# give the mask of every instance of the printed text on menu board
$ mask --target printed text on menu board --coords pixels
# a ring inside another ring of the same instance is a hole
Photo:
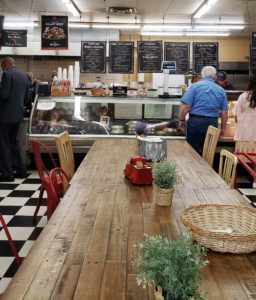
[[[106,71],[106,42],[94,41],[84,41],[82,42],[81,53],[81,72],[88,73],[105,73]]]
[[[109,44],[109,55],[110,59],[109,68],[109,73],[133,73],[134,57],[134,42],[127,42],[123,41],[119,42],[110,41]]]
[[[139,41],[138,44],[138,72],[147,73],[158,73],[162,72],[161,68],[162,60],[162,41]]]
[[[66,16],[42,16],[41,27],[41,46],[42,50],[67,50],[68,48],[68,17]]]
[[[202,42],[203,43],[195,42],[193,44],[193,69],[195,73],[199,74],[204,66],[212,66],[218,69],[218,43]]]
[[[170,72],[177,74],[184,74],[188,72],[189,68],[189,55],[190,43],[188,42],[165,42],[164,45],[164,60],[167,61],[176,61],[176,70]]]

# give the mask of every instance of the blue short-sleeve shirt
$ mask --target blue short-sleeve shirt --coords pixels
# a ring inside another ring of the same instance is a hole
[[[224,110],[224,111],[228,110],[228,105],[226,93],[224,89],[215,83],[213,79],[206,76],[204,79],[193,84],[190,87],[186,92],[181,99],[182,103],[191,105],[191,109],[190,109],[189,113],[199,115],[214,117],[219,117],[220,111]]]

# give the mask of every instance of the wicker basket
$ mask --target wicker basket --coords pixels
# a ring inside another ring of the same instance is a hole
[[[183,210],[181,214],[181,221],[191,232],[194,240],[208,248],[218,252],[239,253],[248,253],[256,251],[256,209],[242,206],[222,205],[215,204],[203,205],[191,206]]]
[[[95,88],[91,89],[91,92],[92,96],[103,97],[106,95],[105,89],[99,88]]]

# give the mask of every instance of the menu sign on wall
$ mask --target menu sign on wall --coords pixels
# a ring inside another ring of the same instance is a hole
[[[106,42],[96,41],[83,41],[81,47],[81,72],[88,73],[105,73],[106,71]]]
[[[68,17],[66,16],[42,16],[41,23],[41,49],[44,50],[67,50],[68,48]]]
[[[256,49],[256,32],[252,32],[252,42],[251,47],[254,49]]]
[[[218,69],[218,43],[202,42],[203,43],[195,42],[193,44],[193,69],[195,73],[200,73],[203,67],[206,66],[212,66]]]
[[[162,42],[160,41],[139,41],[138,44],[138,72],[147,73],[158,73],[162,72],[161,68],[162,60]]]
[[[176,70],[171,72],[173,73],[180,74],[184,74],[188,72],[189,68],[189,57],[190,43],[186,42],[165,42],[164,45],[164,60],[167,61],[176,61]]]
[[[250,59],[250,73],[256,75],[256,48],[252,48],[251,46]]]
[[[1,51],[2,39],[2,33],[4,21],[5,16],[0,15],[0,49]]]
[[[110,41],[109,44],[109,55],[110,59],[109,66],[109,73],[133,73],[134,57],[134,43],[132,42],[118,42]]]
[[[5,47],[27,47],[27,30],[2,30],[2,46]]]

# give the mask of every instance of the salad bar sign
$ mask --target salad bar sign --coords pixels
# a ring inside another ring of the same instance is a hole
[[[5,47],[27,47],[27,30],[3,30],[2,33],[2,46]]]
[[[42,16],[41,25],[41,46],[42,50],[67,50],[68,48],[68,17],[66,16],[50,16],[46,15],[48,16]]]

